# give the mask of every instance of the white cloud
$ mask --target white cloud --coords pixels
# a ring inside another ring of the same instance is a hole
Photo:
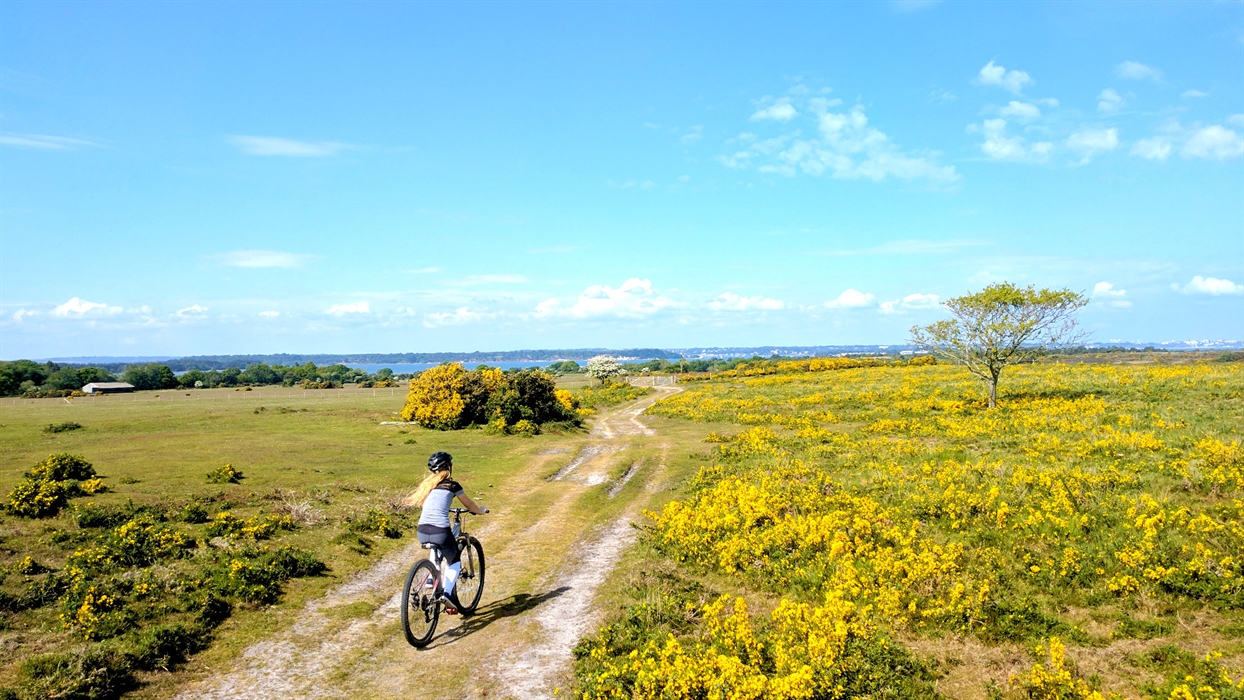
[[[219,264],[227,266],[247,268],[291,268],[298,267],[315,256],[280,251],[262,250],[237,250],[208,256]]]
[[[1087,164],[1095,155],[1113,150],[1119,145],[1117,128],[1106,129],[1090,128],[1084,128],[1068,137],[1065,144],[1069,149],[1080,154],[1081,158],[1080,164]]]
[[[478,322],[486,316],[480,313],[471,311],[468,307],[461,307],[452,312],[427,314],[424,319],[423,323],[426,327],[433,328],[448,325],[461,325]]]
[[[1119,93],[1112,89],[1106,88],[1098,96],[1097,110],[1103,113],[1113,113],[1119,111],[1124,104],[1124,99]]]
[[[22,322],[24,318],[38,315],[39,312],[34,310],[20,309],[12,315],[13,320],[18,323]]]
[[[280,312],[276,311],[263,311],[258,314],[264,318],[276,318],[280,316]]]
[[[1041,142],[1029,143],[1023,136],[1009,135],[1006,131],[1007,123],[1006,119],[985,119],[981,125],[969,125],[968,129],[969,133],[983,133],[984,139],[980,146],[983,153],[992,160],[1013,161],[1044,161],[1054,145],[1049,142]]]
[[[33,134],[5,133],[0,135],[0,144],[10,146],[48,150],[72,150],[81,146],[98,147],[100,144],[84,140],[47,135]]]
[[[1113,284],[1108,282],[1103,281],[1096,284],[1091,295],[1098,302],[1106,306],[1117,308],[1129,308],[1132,306],[1131,302],[1125,299],[1127,291],[1123,289],[1115,289]]]
[[[788,98],[782,98],[773,104],[757,111],[751,115],[750,121],[771,120],[781,122],[786,122],[794,118],[799,114]]]
[[[798,131],[772,139],[754,142],[745,150],[719,159],[729,167],[742,168],[750,167],[753,162],[766,161],[757,168],[760,172],[780,174],[788,177],[803,174],[818,176],[825,174],[841,179],[868,179],[878,183],[890,177],[907,180],[923,178],[937,184],[950,184],[959,178],[953,166],[939,166],[929,158],[905,154],[899,150],[886,134],[870,125],[862,107],[857,106],[844,113],[828,112],[829,108],[840,101],[815,98],[809,101],[809,110],[816,115],[817,137],[802,140]]]
[[[701,139],[703,135],[703,127],[699,125],[693,127],[686,133],[679,138],[681,144],[688,145],[693,145]]]
[[[1244,294],[1244,285],[1234,283],[1230,280],[1211,277],[1203,277],[1198,275],[1193,277],[1187,285],[1181,286],[1177,284],[1172,284],[1171,289],[1187,294],[1205,294],[1214,296]]]
[[[195,316],[205,313],[209,308],[195,304],[179,310],[174,314],[180,317]]]
[[[827,302],[823,305],[828,308],[857,308],[869,306],[874,303],[875,297],[872,293],[863,293],[851,288],[850,287],[833,300]]]
[[[999,87],[1013,94],[1020,94],[1025,86],[1033,84],[1033,80],[1026,72],[1015,70],[1007,71],[1004,67],[996,65],[992,60],[986,66],[981,69],[975,81],[979,85]]]
[[[1160,81],[1161,77],[1160,71],[1144,64],[1133,61],[1126,61],[1117,65],[1115,69],[1116,75],[1122,78],[1134,80],[1150,80],[1155,82]]]
[[[602,285],[593,285],[584,290],[573,304],[567,306],[560,299],[552,298],[538,304],[534,312],[539,317],[556,317],[587,318],[607,316],[637,318],[649,316],[665,308],[679,305],[674,301],[654,292],[648,279],[629,278],[618,288]]]
[[[1228,117],[1227,121],[1231,124],[1237,126],[1244,127],[1244,113],[1239,114],[1234,114]]]
[[[1003,117],[1014,117],[1023,120],[1031,121],[1037,119],[1041,116],[1040,110],[1035,104],[1017,101],[1010,101],[1008,105],[1000,109],[999,112]]]
[[[1182,93],[1181,97],[1185,99],[1189,99],[1204,98],[1209,96],[1209,93],[1194,89],[1189,89]]]
[[[228,137],[227,141],[245,154],[263,156],[312,157],[332,156],[349,147],[347,144],[332,142],[311,142],[275,137],[236,135]]]
[[[114,315],[122,312],[122,308],[118,306],[110,306],[104,303],[91,302],[83,300],[78,297],[73,297],[68,301],[52,310],[51,315],[58,317],[82,317],[88,315]]]
[[[1234,131],[1218,125],[1214,125],[1198,129],[1185,144],[1181,152],[1183,158],[1211,158],[1221,160],[1241,156],[1244,152],[1244,140]]]
[[[880,312],[887,314],[897,314],[907,310],[929,309],[938,308],[940,304],[938,295],[932,294],[912,293],[898,300],[884,302],[880,303]]]
[[[325,311],[325,314],[341,316],[348,314],[366,314],[370,313],[369,302],[364,301],[351,304],[335,304]]]
[[[1165,160],[1170,154],[1172,150],[1172,146],[1169,140],[1161,137],[1157,137],[1149,139],[1141,139],[1134,144],[1131,150],[1131,154],[1150,160]]]
[[[765,310],[780,310],[786,307],[782,301],[761,296],[744,297],[727,291],[706,304],[712,310],[742,311]]]

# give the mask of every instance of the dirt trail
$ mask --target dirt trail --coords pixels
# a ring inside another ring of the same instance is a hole
[[[638,516],[648,489],[621,490],[627,481],[638,477],[651,483],[657,477],[661,461],[634,459],[620,477],[612,478],[627,448],[646,445],[655,433],[638,418],[652,402],[679,389],[661,386],[658,394],[600,415],[591,432],[564,467],[548,477],[548,451],[503,486],[540,509],[525,519],[503,513],[467,523],[467,529],[483,541],[488,565],[484,599],[476,614],[468,618],[443,616],[431,646],[417,651],[405,643],[398,623],[401,581],[410,565],[424,555],[417,542],[391,554],[318,599],[309,602],[291,628],[247,648],[229,669],[184,688],[177,698],[321,698],[396,697],[416,690],[425,697],[537,699],[553,697],[554,689],[568,684],[573,646],[600,622],[593,608],[596,593],[635,536],[630,523]],[[630,494],[618,514],[602,523],[572,506],[589,491],[605,483],[610,500]]]

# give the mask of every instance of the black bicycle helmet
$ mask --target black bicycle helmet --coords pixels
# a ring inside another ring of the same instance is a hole
[[[452,456],[448,453],[442,451],[433,454],[429,457],[427,465],[430,472],[436,472],[452,468]]]

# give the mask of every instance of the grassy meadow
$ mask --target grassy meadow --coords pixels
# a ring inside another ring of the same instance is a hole
[[[631,574],[610,590],[620,609],[598,635],[576,649],[580,693],[586,698],[929,698],[1238,698],[1244,696],[1244,410],[1244,365],[1185,355],[1179,365],[1142,358],[1095,358],[1014,368],[1003,375],[999,409],[987,410],[982,385],[957,366],[896,366],[754,375],[745,366],[696,384],[648,409],[658,429],[665,421],[704,424],[711,453],[664,507],[651,511],[648,535],[626,563]]]
[[[442,449],[455,455],[456,475],[468,486],[471,496],[494,508],[511,506],[492,496],[506,475],[551,443],[576,436],[541,435],[531,439],[486,435],[480,430],[438,432],[407,425],[384,425],[405,402],[402,389],[347,389],[316,391],[270,387],[251,391],[216,390],[152,392],[76,399],[10,400],[0,401],[0,487],[5,495],[39,462],[58,452],[80,456],[91,464],[108,490],[92,496],[71,497],[59,515],[43,519],[0,515],[0,687],[12,696],[106,697],[130,689],[139,697],[166,697],[189,674],[217,665],[284,623],[304,603],[406,542],[417,518],[400,500],[425,474],[428,454]],[[228,464],[243,476],[235,483],[209,483],[208,475]],[[79,424],[82,428],[45,432],[48,425]]]

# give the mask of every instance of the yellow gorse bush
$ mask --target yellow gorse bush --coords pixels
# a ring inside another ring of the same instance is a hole
[[[738,424],[740,430],[710,433],[713,456],[679,498],[653,513],[651,536],[659,549],[676,560],[743,578],[748,585],[785,595],[777,610],[824,601],[850,606],[859,624],[936,634],[951,630],[997,639],[1024,639],[1058,620],[1045,601],[1071,601],[1076,605],[1131,605],[1141,597],[1244,609],[1244,461],[1239,442],[1211,412],[1237,410],[1244,395],[1244,372],[1239,364],[1153,365],[1033,365],[1013,368],[998,409],[987,411],[976,381],[959,367],[906,364],[836,368],[835,372],[768,366],[742,370],[719,382],[704,382],[656,403],[649,412],[669,417]],[[776,679],[796,676],[753,672],[753,648],[720,642],[725,632],[706,614],[702,640],[669,639],[636,652],[618,671],[637,697],[684,697],[683,691],[707,697],[774,697]],[[1061,640],[1053,639],[1043,653],[1049,658],[1016,682],[1034,698],[1107,698],[1071,675]],[[811,640],[820,623],[805,615],[764,620],[763,645],[772,666],[779,629],[788,629],[793,644]],[[655,669],[666,669],[682,686],[659,685]],[[805,688],[827,672],[812,664]]]
[[[1037,654],[1048,658],[1035,664],[1027,674],[1012,676],[1009,682],[1025,691],[1029,699],[1036,700],[1121,700],[1121,696],[1113,693],[1106,695],[1092,688],[1083,680],[1074,676],[1071,669],[1067,664],[1064,645],[1058,637],[1051,637],[1047,645],[1037,646]]]
[[[818,605],[783,601],[768,617],[765,633],[758,635],[743,599],[724,596],[703,608],[704,627],[698,639],[683,642],[670,635],[619,659],[609,658],[599,645],[590,652],[600,669],[581,690],[581,696],[594,700],[661,700],[668,698],[712,698],[724,700],[804,700],[854,697],[886,687],[881,679],[871,683],[858,673],[864,654],[889,644],[857,614],[854,604],[831,597]]]

